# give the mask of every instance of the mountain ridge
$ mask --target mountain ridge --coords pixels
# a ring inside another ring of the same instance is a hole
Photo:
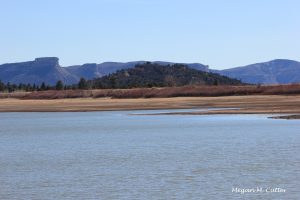
[[[241,79],[243,82],[255,84],[281,84],[300,83],[300,62],[294,60],[284,59],[275,59],[270,61],[252,64],[223,70],[219,70],[217,73],[233,78]]]
[[[81,77],[89,80],[102,77],[109,74],[116,72],[123,69],[129,69],[134,67],[138,64],[146,63],[147,61],[115,62],[104,62],[99,64],[95,63],[86,63],[86,64],[63,67],[59,64],[59,58],[55,57],[41,57],[31,61],[0,64],[0,80],[6,83],[8,82],[17,84],[20,83],[40,84],[44,82],[53,86],[58,80],[62,80],[66,84],[73,84],[78,82]],[[244,82],[254,84],[277,84],[300,83],[300,62],[287,59],[274,59],[274,60],[236,67],[223,70],[217,70],[211,69],[206,65],[199,63],[176,63],[164,61],[157,61],[151,62],[162,65],[183,64],[197,70],[216,73],[233,78],[238,79]]]

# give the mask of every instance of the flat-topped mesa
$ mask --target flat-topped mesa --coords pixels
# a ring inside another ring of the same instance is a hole
[[[55,57],[39,57],[41,58],[37,58],[34,60],[35,64],[37,64],[41,66],[59,66],[59,58]]]

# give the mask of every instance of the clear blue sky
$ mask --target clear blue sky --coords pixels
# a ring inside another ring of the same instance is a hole
[[[36,57],[51,56],[56,56],[60,58],[60,63],[65,66],[90,62],[119,61],[147,60],[151,61],[160,60],[178,62],[196,62],[207,64],[212,68],[221,69],[280,58],[294,59],[300,61],[300,0],[175,0],[23,0],[0,0],[0,63],[14,62],[32,60]]]

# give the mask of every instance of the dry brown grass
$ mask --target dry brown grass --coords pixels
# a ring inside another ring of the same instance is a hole
[[[9,98],[16,98],[21,99],[25,97],[27,95],[31,93],[25,92],[21,92],[7,93],[8,92],[2,93],[0,91],[0,99]]]
[[[22,93],[18,92],[9,94],[5,93],[0,94],[0,98],[8,98],[31,99],[53,99],[76,98],[100,98],[104,97],[117,98],[157,98],[180,97],[206,97],[229,96],[258,95],[281,95],[300,94],[300,84],[293,84],[291,85],[280,85],[258,86],[251,85],[245,86],[192,86],[176,87],[154,88],[145,88],[123,89],[106,89],[84,90],[74,90],[58,91],[54,90],[26,93]]]

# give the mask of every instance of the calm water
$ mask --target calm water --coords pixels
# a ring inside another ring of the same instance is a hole
[[[0,113],[0,199],[129,199],[230,199],[300,199],[300,121],[276,120],[260,115],[179,116],[131,116],[130,113],[145,113],[154,111],[127,111],[123,112],[42,113]],[[285,193],[255,193],[248,194],[232,193],[232,187],[246,188],[269,187],[286,189]]]

